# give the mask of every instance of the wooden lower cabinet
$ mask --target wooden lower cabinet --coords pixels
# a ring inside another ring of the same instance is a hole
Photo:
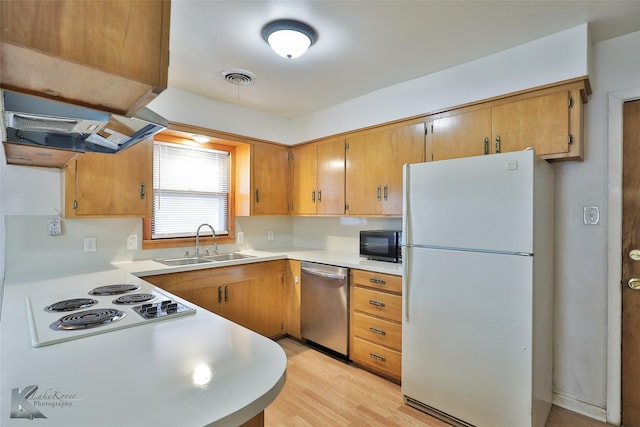
[[[351,269],[350,277],[350,359],[357,365],[397,382],[401,380],[402,326],[401,319],[402,306],[401,283],[401,276],[377,273],[361,270]]]
[[[300,308],[301,304],[300,283],[300,266],[301,262],[298,260],[288,260],[287,269],[287,275],[285,279],[285,326],[286,334],[297,339],[302,339],[301,333]]]
[[[276,338],[284,335],[285,292],[286,260],[272,261],[165,274],[143,277],[147,281],[203,308],[217,314],[267,337]]]

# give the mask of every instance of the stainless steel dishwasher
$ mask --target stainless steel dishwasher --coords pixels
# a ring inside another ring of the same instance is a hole
[[[333,351],[343,356],[348,356],[349,310],[348,268],[302,261],[301,268],[301,335],[307,340]]]

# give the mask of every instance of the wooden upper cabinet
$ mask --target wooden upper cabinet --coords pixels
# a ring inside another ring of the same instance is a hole
[[[344,196],[345,180],[345,144],[343,138],[335,138],[298,146],[292,149],[292,215],[343,215],[345,206]]]
[[[523,150],[529,147],[535,148],[536,154],[548,160],[560,160],[583,159],[583,105],[590,90],[586,81],[581,81],[549,87],[540,90],[519,94],[473,106],[457,109],[433,116],[428,127],[430,132],[427,137],[428,159],[437,160]]]
[[[317,145],[314,143],[294,147],[292,150],[292,197],[292,215],[316,215],[316,206],[315,202],[316,198],[317,168]]]
[[[492,112],[490,108],[482,108],[477,110],[463,112],[445,117],[434,119],[430,126],[431,152],[430,160],[442,160],[488,154],[490,147],[491,125]]]
[[[425,151],[425,132],[424,123],[419,123],[408,125],[388,128],[351,137],[347,139],[348,146],[346,168],[346,199],[349,215],[384,215],[397,216],[402,214],[402,166],[407,163],[415,163],[424,161]]]
[[[390,142],[387,146],[385,157],[381,160],[389,162],[387,167],[383,168],[384,175],[382,214],[397,216],[402,214],[402,176],[403,165],[409,163],[417,163],[425,161],[425,123],[419,123],[411,125],[400,127],[391,131]]]
[[[167,87],[169,52],[170,0],[127,1],[62,0],[58,1],[39,0],[35,1],[0,1],[0,86],[5,89],[36,95],[125,115],[132,115],[153,99]]]
[[[255,144],[243,144],[235,148],[236,160],[235,186],[236,208],[236,216],[265,215],[289,215],[289,147],[263,143]]]
[[[253,150],[252,162],[253,166],[254,204],[253,215],[288,215],[289,211],[289,151],[288,147],[263,144],[254,144],[252,148]]]
[[[530,147],[535,148],[537,154],[542,156],[563,153],[568,153],[570,142],[570,109],[573,108],[570,91],[563,90],[558,92],[493,107],[492,112],[492,127],[493,152],[503,152],[518,151]]]
[[[317,204],[317,215],[343,215],[345,211],[345,143],[344,138],[338,138],[336,139],[317,142]]]
[[[85,153],[79,156],[68,164],[65,168],[65,217],[143,217],[150,216],[152,212],[152,172],[153,140],[148,139],[132,146],[117,154]]]

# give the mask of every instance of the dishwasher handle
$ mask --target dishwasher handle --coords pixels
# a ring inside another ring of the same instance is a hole
[[[316,269],[302,266],[301,270],[311,274],[331,279],[345,280],[347,278],[346,275],[342,274],[329,273]]]

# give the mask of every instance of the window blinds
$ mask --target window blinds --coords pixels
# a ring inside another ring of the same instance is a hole
[[[152,238],[186,237],[195,235],[196,230],[200,224],[207,223],[213,226],[217,235],[228,235],[229,173],[229,152],[156,142],[154,146],[153,185],[153,215],[151,228]],[[202,235],[212,234],[208,227],[201,230]]]

